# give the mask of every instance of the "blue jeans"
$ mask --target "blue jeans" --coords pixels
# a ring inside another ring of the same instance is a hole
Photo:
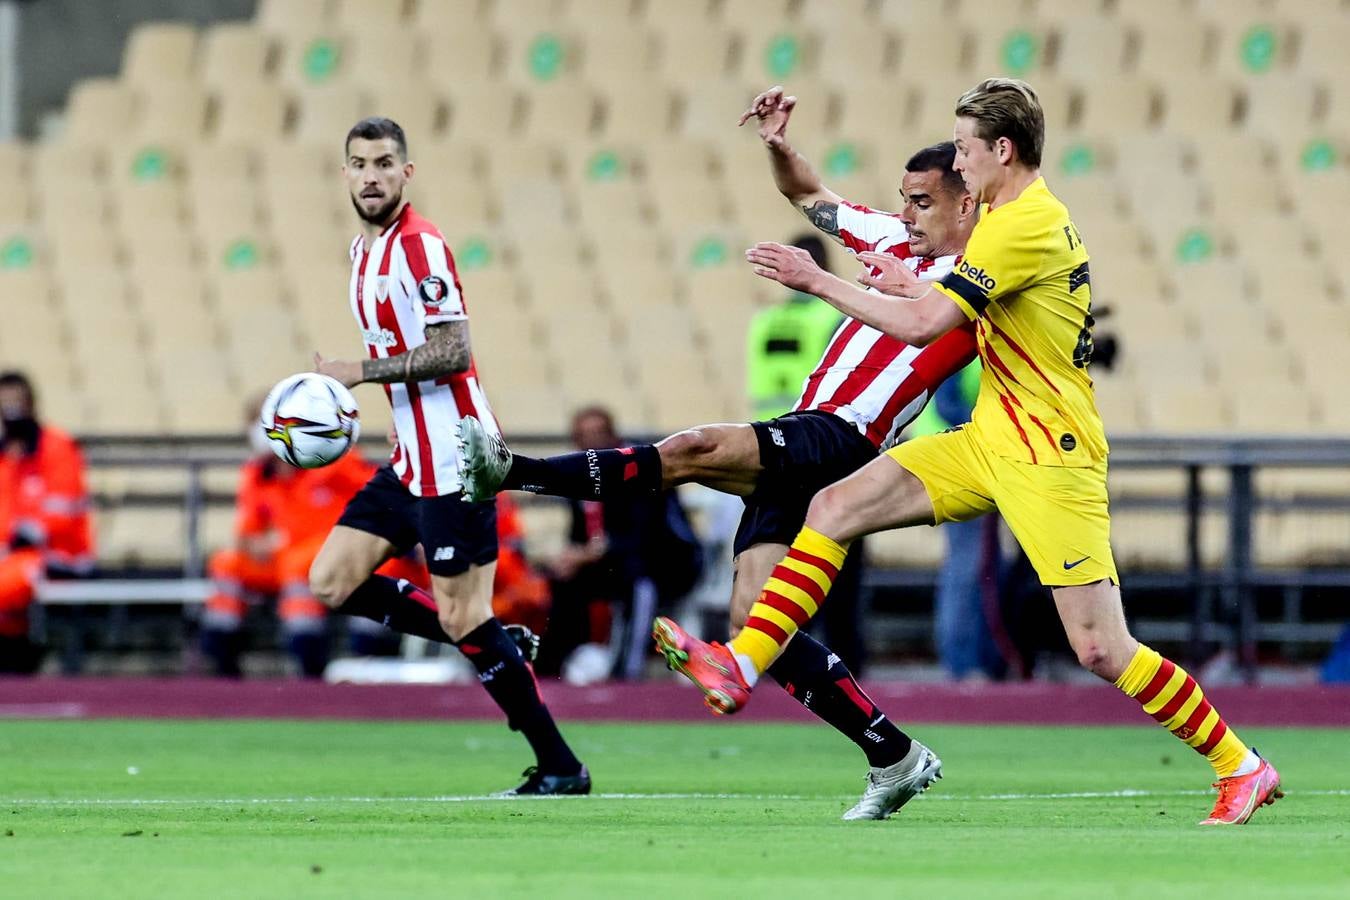
[[[984,592],[986,568],[985,530],[996,526],[996,520],[991,515],[970,521],[944,523],[941,527],[947,546],[946,556],[939,571],[935,594],[935,641],[940,662],[953,678],[961,678],[973,672],[980,672],[991,677],[1000,677],[1004,669],[1004,661],[994,641],[985,610]],[[988,588],[996,590],[996,582]]]

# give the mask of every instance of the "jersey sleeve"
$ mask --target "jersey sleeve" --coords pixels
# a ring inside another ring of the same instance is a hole
[[[871,209],[865,206],[844,201],[837,208],[837,225],[840,238],[848,249],[854,253],[872,251],[881,243],[889,239],[891,243],[902,243],[908,241],[908,231],[896,214]]]
[[[987,211],[972,232],[965,253],[955,268],[934,286],[954,301],[971,321],[978,318],[991,303],[1022,290],[1033,283],[1040,269],[1047,238],[1042,229],[1028,228],[1022,218],[1016,215],[991,217]]]
[[[402,239],[411,284],[407,286],[414,301],[420,304],[425,315],[425,324],[430,325],[466,319],[467,315],[452,255],[443,240],[437,234],[422,232],[406,235]]]

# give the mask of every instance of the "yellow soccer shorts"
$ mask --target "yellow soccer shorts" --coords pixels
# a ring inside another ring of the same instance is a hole
[[[1105,460],[1092,467],[1061,467],[1030,464],[1001,457],[984,448],[969,426],[910,440],[886,452],[888,456],[923,482],[934,508],[936,525],[949,521],[966,521],[997,509],[1038,573],[1043,585],[1051,587],[1089,584],[1107,578],[1120,584],[1111,549]]]

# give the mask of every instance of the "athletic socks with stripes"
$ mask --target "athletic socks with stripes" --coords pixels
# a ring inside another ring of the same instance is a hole
[[[895,726],[862,689],[839,657],[807,633],[799,632],[767,671],[794,699],[857,745],[865,754],[870,766],[884,768],[900,761],[910,750],[911,738]]]
[[[611,500],[644,495],[660,491],[662,486],[662,467],[659,452],[651,443],[614,449],[588,450],[542,458],[513,455],[512,464],[499,489],[504,490],[518,490],[583,500]]]
[[[380,623],[398,632],[424,638],[434,642],[450,644],[455,643],[442,628],[434,599],[425,592],[405,580],[379,575],[372,575],[354,590],[344,603],[335,610],[340,613],[366,618]]]
[[[541,697],[532,671],[516,645],[496,618],[491,618],[460,640],[456,645],[477,670],[480,682],[506,716],[510,727],[524,735],[536,755],[540,771],[547,774],[568,776],[578,774],[582,765],[564,740]]]

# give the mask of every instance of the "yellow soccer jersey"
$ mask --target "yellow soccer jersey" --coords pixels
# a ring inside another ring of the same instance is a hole
[[[976,322],[979,353],[983,366],[980,389],[971,419],[988,449],[1002,457],[1053,466],[1091,466],[1105,459],[1108,448],[1087,368],[1092,349],[1088,255],[1064,206],[1039,178],[1012,201],[993,210],[983,207],[961,263],[936,286]]]

